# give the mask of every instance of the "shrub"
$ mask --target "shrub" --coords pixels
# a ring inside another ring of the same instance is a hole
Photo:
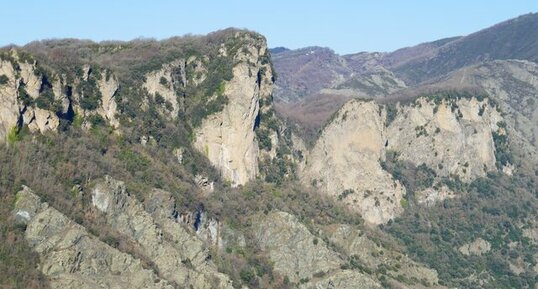
[[[162,96],[162,95],[157,92],[155,94],[155,103],[159,105],[161,105],[165,103],[165,99]]]
[[[18,97],[19,101],[21,101],[23,105],[28,106],[29,106],[33,105],[34,101],[33,99],[28,93],[25,88],[25,84],[21,83],[18,90]]]
[[[100,104],[102,97],[101,91],[97,88],[97,83],[94,77],[90,76],[87,81],[82,81],[77,88],[77,90],[80,96],[80,105],[82,109],[89,110],[94,110],[98,108]]]
[[[250,270],[248,269],[244,269],[240,271],[240,277],[242,281],[248,284],[249,284],[254,281],[256,277],[254,273]]]
[[[5,75],[0,75],[0,85],[4,85],[8,83],[9,82],[9,78]]]
[[[260,128],[256,130],[256,135],[258,139],[260,149],[261,149],[269,151],[272,149],[272,142],[269,134],[270,134],[269,130]]]
[[[348,196],[356,192],[352,189],[348,189],[344,190],[340,195],[338,195],[337,199],[340,201],[344,199]]]

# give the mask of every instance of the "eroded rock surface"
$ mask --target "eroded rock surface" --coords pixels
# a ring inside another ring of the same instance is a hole
[[[232,186],[241,185],[255,178],[258,172],[258,144],[256,140],[254,130],[259,112],[259,100],[271,97],[272,90],[272,74],[271,67],[267,60],[268,54],[265,40],[261,38],[254,38],[250,35],[238,33],[235,37],[242,38],[246,43],[233,58],[236,63],[233,69],[233,78],[229,81],[224,82],[224,95],[229,100],[222,111],[215,113],[204,119],[201,126],[196,130],[194,146],[208,157],[212,164],[220,170],[224,179],[230,181]]]
[[[383,224],[404,211],[399,202],[405,194],[405,188],[388,173],[382,169],[379,160],[384,159],[386,138],[384,110],[375,103],[352,100],[346,104],[335,116],[333,121],[325,128],[308,157],[307,164],[302,176],[303,182],[307,185],[313,185],[347,205],[361,214],[366,221],[373,224]]]
[[[67,84],[66,75],[50,72],[46,75],[35,61],[31,61],[27,59],[21,60],[16,50],[11,50],[9,54],[10,60],[0,60],[0,75],[8,80],[0,86],[0,140],[5,141],[9,133],[13,134],[21,130],[26,125],[31,132],[43,133],[47,131],[56,131],[60,123],[60,117],[73,118],[75,113],[83,118],[89,116],[99,116],[114,128],[119,128],[119,122],[117,118],[117,105],[115,97],[120,85],[111,71],[104,70],[99,73],[93,72],[91,66],[85,64],[81,69],[83,75],[72,78]],[[99,96],[96,101],[94,109],[84,109],[82,104],[84,97],[95,97]],[[83,127],[91,128],[90,122],[84,120]]]
[[[93,205],[105,215],[108,225],[122,234],[130,238],[139,245],[144,253],[155,265],[163,277],[178,284],[191,285],[195,288],[231,288],[231,281],[223,274],[217,272],[215,265],[211,263],[208,251],[203,249],[203,243],[193,237],[178,223],[173,220],[173,210],[168,202],[155,202],[146,204],[149,214],[138,201],[127,193],[124,183],[107,177],[102,181],[97,183],[92,192]],[[152,195],[165,201],[170,199],[169,195],[156,189]]]
[[[130,255],[119,251],[100,241],[83,227],[77,224],[55,209],[42,202],[29,188],[25,187],[17,195],[14,214],[19,221],[27,225],[25,236],[29,244],[40,256],[41,263],[40,268],[43,273],[49,280],[52,288],[70,288],[77,289],[86,288],[90,289],[99,288],[155,288],[170,289],[174,288],[165,280],[160,279],[152,270],[145,269],[139,260],[134,258]]]
[[[475,98],[452,99],[444,100],[437,104],[433,101],[421,97],[412,105],[402,107],[394,120],[387,129],[387,149],[399,152],[399,159],[411,162],[417,165],[425,164],[436,172],[438,176],[458,176],[465,181],[469,181],[496,169],[495,149],[493,137],[493,133],[499,130],[498,123],[503,120],[500,112],[485,99],[480,101]]]
[[[402,199],[406,192],[405,188],[380,166],[380,162],[384,161],[386,152],[395,153],[398,161],[408,162],[417,166],[424,165],[434,171],[436,177],[454,177],[466,182],[485,176],[488,171],[497,171],[496,153],[494,134],[501,135],[506,133],[502,126],[503,118],[497,107],[486,98],[479,100],[475,97],[434,100],[422,97],[411,104],[397,106],[388,124],[387,108],[372,101],[351,100],[342,107],[324,129],[313,149],[309,152],[305,167],[301,172],[301,179],[305,185],[316,187],[360,213],[367,222],[373,224],[385,223],[404,212]],[[429,189],[418,193],[419,202],[429,205],[446,198],[453,197],[452,193],[442,187],[438,190]]]

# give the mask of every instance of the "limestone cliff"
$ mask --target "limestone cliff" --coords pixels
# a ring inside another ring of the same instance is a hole
[[[518,149],[513,152],[520,154],[523,165],[528,165],[531,170],[537,165],[538,153],[538,101],[536,101],[536,92],[538,88],[538,65],[533,62],[521,60],[497,60],[460,69],[450,74],[444,78],[442,84],[449,86],[469,86],[480,87],[496,99],[502,111],[506,114],[505,121],[507,125],[507,129],[510,133],[510,142]]]
[[[498,125],[503,119],[499,111],[485,99],[480,101],[475,98],[446,99],[437,104],[433,101],[425,98],[420,98],[412,105],[399,108],[396,119],[387,127],[387,149],[399,152],[399,159],[409,161],[417,165],[425,164],[436,172],[437,176],[458,176],[465,181],[469,181],[479,176],[484,176],[488,171],[496,170],[495,148],[492,134],[500,129]]]
[[[403,211],[400,201],[405,194],[405,190],[399,182],[392,179],[391,175],[382,169],[379,160],[384,158],[386,138],[384,110],[374,102],[365,102],[353,100],[345,104],[343,108],[336,114],[333,121],[327,125],[308,157],[306,167],[302,174],[302,179],[305,184],[317,187],[360,213],[367,222],[375,224],[384,223],[393,218]]]
[[[207,56],[202,60],[195,56],[191,56],[186,59],[181,58],[162,65],[161,69],[146,74],[143,86],[160,107],[163,114],[169,115],[171,119],[177,118],[179,112],[185,108],[183,90],[189,85],[196,87],[207,78],[207,70],[203,63],[208,61]],[[191,72],[188,75],[187,71]]]
[[[119,83],[113,74],[107,70],[100,71],[88,65],[80,67],[81,75],[76,77],[44,69],[34,60],[26,56],[23,60],[15,49],[3,54],[0,61],[0,76],[3,80],[0,84],[0,140],[4,141],[9,133],[17,132],[26,126],[32,132],[56,131],[60,123],[60,118],[68,118],[71,122],[75,113],[79,115],[85,127],[91,127],[91,123],[85,118],[94,115],[98,115],[114,128],[120,127],[116,116],[117,112],[117,104],[115,100],[116,93],[119,88]]]
[[[0,141],[4,141],[10,132],[25,125],[33,132],[42,132],[56,129],[59,123],[58,117],[53,112],[30,105],[32,101],[39,97],[40,90],[42,85],[42,77],[34,72],[36,68],[35,64],[23,62],[17,62],[17,52],[13,52],[14,61],[0,60],[0,76],[4,76],[5,81],[0,86],[0,108],[1,112],[0,119]]]
[[[304,184],[317,187],[361,214],[368,223],[377,224],[385,223],[403,212],[402,201],[406,189],[380,166],[380,161],[384,160],[386,151],[394,152],[399,160],[409,162],[416,166],[425,165],[434,171],[437,177],[456,177],[467,182],[484,175],[489,171],[497,170],[496,151],[494,136],[506,133],[502,126],[503,118],[497,107],[486,98],[479,100],[475,97],[432,100],[423,96],[410,105],[399,105],[391,112],[390,121],[387,125],[387,108],[372,101],[368,102],[353,100],[345,104],[335,115],[333,119],[325,128],[308,156],[306,168],[301,172],[301,178]],[[442,194],[432,190],[419,193],[422,204],[452,196],[445,188]]]
[[[224,82],[224,95],[228,100],[222,111],[215,113],[204,119],[200,127],[196,129],[194,146],[208,157],[212,164],[220,170],[224,179],[230,181],[232,186],[241,185],[255,178],[258,172],[258,144],[255,137],[255,129],[260,108],[259,103],[260,99],[270,98],[272,90],[272,74],[271,67],[268,61],[268,54],[265,40],[259,37],[255,38],[251,34],[238,33],[234,36],[241,39],[244,43],[234,56],[233,78],[229,81]],[[230,52],[223,49],[221,58]]]

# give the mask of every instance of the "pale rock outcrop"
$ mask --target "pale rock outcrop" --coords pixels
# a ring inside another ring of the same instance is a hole
[[[443,200],[448,199],[455,198],[456,194],[452,191],[445,185],[438,188],[427,188],[421,191],[415,193],[415,197],[418,203],[419,204],[424,205],[430,207]]]
[[[379,160],[384,159],[386,139],[385,132],[385,118],[383,109],[375,103],[352,100],[344,105],[336,114],[333,121],[329,123],[322,133],[308,157],[306,167],[302,174],[302,181],[307,185],[314,185],[345,204],[362,215],[367,222],[373,224],[382,224],[399,215],[403,210],[400,201],[405,194],[405,188],[397,181],[393,180],[391,175],[382,169]]]
[[[438,176],[458,176],[465,181],[470,181],[477,177],[484,176],[489,171],[496,170],[495,148],[492,134],[499,129],[498,124],[503,119],[499,111],[488,103],[488,98],[480,101],[475,98],[465,99],[467,98],[444,100],[439,104],[425,98],[420,98],[412,105],[401,107],[396,117],[387,129],[387,149],[398,152],[400,160],[408,161],[417,165],[425,164],[436,172]]]
[[[105,70],[98,81],[97,86],[102,96],[98,109],[91,111],[84,110],[79,106],[73,104],[70,98],[66,95],[65,88],[68,83],[65,83],[66,75],[49,75],[50,79],[46,79],[40,74],[36,63],[29,63],[19,60],[16,51],[11,53],[18,66],[17,71],[9,60],[0,60],[0,75],[5,75],[8,79],[7,83],[0,86],[0,139],[5,140],[9,132],[13,129],[19,129],[27,124],[29,131],[40,133],[57,130],[60,120],[56,112],[40,108],[35,104],[25,106],[18,96],[23,90],[27,93],[29,98],[34,101],[40,97],[41,90],[44,85],[49,85],[54,95],[54,101],[59,103],[61,112],[65,114],[71,107],[78,115],[85,116],[99,114],[114,128],[119,128],[119,122],[116,117],[117,111],[117,104],[115,100],[115,96],[119,86],[117,79],[110,72]],[[83,73],[81,79],[75,79],[71,86],[75,88],[83,80],[87,81],[91,73],[91,68],[88,64],[82,68]],[[76,90],[72,89],[72,98],[77,104],[81,97]],[[91,127],[87,123],[83,127]]]
[[[30,63],[18,61],[20,62],[18,63],[20,70],[20,79],[24,84],[25,89],[30,96],[34,99],[38,98],[42,82],[42,76],[35,74],[36,67],[34,63],[30,64]]]
[[[226,246],[231,245],[238,245],[243,247],[246,245],[245,238],[243,234],[226,226],[216,218],[210,217],[203,207],[201,207],[194,211],[184,211],[175,213],[176,217],[175,216],[176,221],[184,225],[188,228],[207,244],[214,248],[221,250],[225,249]]]
[[[17,99],[17,91],[18,85],[15,70],[10,62],[5,60],[0,60],[0,76],[5,75],[8,79],[7,83],[0,85],[0,140],[4,141],[12,128],[16,127],[19,116],[19,105]]]
[[[438,275],[436,271],[425,266],[415,262],[405,255],[393,249],[383,247],[370,239],[366,233],[358,229],[346,224],[335,224],[323,228],[323,232],[330,242],[334,244],[343,250],[347,256],[354,256],[356,260],[368,268],[374,269],[382,267],[387,268],[387,276],[395,276],[402,275],[408,278],[414,278],[425,281],[425,283],[432,285],[437,285],[438,281]],[[387,277],[390,278],[392,283],[398,283],[398,288],[416,288],[399,282],[393,278]]]
[[[272,212],[267,215],[261,215],[259,221],[253,225],[254,231],[254,238],[262,250],[267,252],[271,261],[274,262],[274,269],[284,275],[287,275],[291,282],[297,282],[301,279],[306,278],[312,278],[315,273],[327,273],[340,268],[340,264],[343,263],[336,254],[328,249],[322,240],[315,241],[316,239],[303,224],[298,221],[295,216],[289,214],[284,212]]]
[[[27,108],[26,112],[22,116],[22,120],[23,118],[25,124],[27,124],[31,132],[44,132],[50,130],[55,130],[59,124],[59,120],[55,113],[47,110],[41,109],[36,107],[34,108]]]
[[[160,70],[154,71],[146,74],[146,79],[143,86],[147,91],[155,97],[158,93],[163,99],[171,104],[172,108],[170,115],[174,118],[178,115],[180,106],[174,85],[178,85],[184,88],[187,84],[185,68],[185,59],[179,59],[167,64],[164,64]],[[175,79],[174,75],[178,72],[179,70],[179,79]],[[177,80],[181,83],[173,83]],[[166,80],[162,83],[161,79]]]
[[[198,271],[204,272],[208,276],[214,276],[221,281],[218,288],[227,288],[226,283],[228,279],[223,275],[217,272],[214,263],[206,261],[210,258],[210,253],[206,247],[206,243],[212,244],[211,241],[216,241],[220,240],[220,230],[216,230],[212,239],[204,235],[201,228],[197,232],[196,236],[190,233],[191,231],[183,225],[180,219],[180,214],[177,210],[174,199],[170,192],[158,189],[153,189],[144,203],[145,211],[149,213],[153,217],[164,233],[175,246],[179,248],[179,252],[181,252],[183,260],[189,260],[190,264]],[[204,223],[204,220],[200,220],[200,223]],[[218,243],[213,245],[218,247]]]
[[[194,178],[194,182],[196,183],[199,188],[203,190],[203,192],[208,193],[212,193],[214,190],[214,182],[209,180],[209,178],[203,175],[197,174]]]
[[[116,117],[117,111],[117,104],[115,100],[115,96],[119,88],[119,84],[117,80],[114,75],[104,76],[112,72],[104,71],[102,76],[98,83],[99,88],[102,96],[101,101],[101,106],[97,109],[97,113],[103,117],[111,126],[115,128],[119,128],[119,121]]]
[[[347,262],[342,260],[337,253],[329,249],[323,240],[317,238],[294,216],[284,212],[276,211],[260,217],[253,225],[253,232],[255,240],[262,250],[266,252],[274,265],[274,269],[281,274],[288,277],[291,282],[302,283],[298,288],[382,288],[379,284],[369,276],[353,270],[342,270],[341,266]]]
[[[470,243],[463,245],[458,249],[462,254],[467,256],[472,255],[481,255],[486,253],[490,251],[491,249],[491,244],[487,241],[481,238],[477,238],[477,239]]]
[[[519,153],[521,162],[517,166],[526,166],[531,169],[537,166],[538,154],[538,100],[535,95],[538,90],[538,63],[522,60],[495,60],[472,66],[466,67],[449,74],[442,85],[453,87],[469,86],[483,89],[496,100],[505,116],[511,146],[518,147],[511,153]]]
[[[258,147],[254,130],[259,111],[259,99],[270,97],[272,90],[272,72],[269,64],[260,59],[268,53],[265,41],[258,38],[253,39],[247,34],[239,33],[234,37],[247,41],[234,57],[236,64],[233,68],[233,78],[225,83],[224,95],[229,99],[222,111],[213,114],[204,119],[201,126],[195,130],[195,141],[193,146],[206,155],[212,164],[220,170],[223,178],[231,182],[231,185],[235,187],[255,178],[258,172]]]
[[[19,70],[17,72],[10,61],[0,60],[0,75],[4,75],[8,78],[8,82],[4,85],[0,85],[0,139],[5,140],[8,134],[12,129],[21,127],[27,125],[31,132],[44,132],[50,130],[55,130],[59,124],[59,120],[55,113],[32,106],[26,106],[18,99],[19,93],[19,87],[22,86],[31,99],[35,99],[39,97],[39,93],[42,81],[42,77],[35,74],[35,64],[31,64],[24,62],[19,62]]]
[[[141,288],[170,289],[174,288],[165,280],[161,280],[152,270],[144,269],[140,261],[107,245],[99,240],[94,236],[87,232],[85,228],[77,224],[55,209],[40,201],[39,197],[34,194],[29,188],[25,187],[17,194],[14,213],[18,221],[27,225],[25,237],[29,245],[40,255],[40,263],[39,268],[48,279],[52,288],[92,289],[97,288]]]
[[[92,198],[96,207],[105,215],[108,225],[123,235],[130,238],[139,245],[144,253],[155,265],[164,279],[177,283],[196,288],[232,288],[230,280],[224,275],[216,271],[214,266],[207,257],[207,252],[201,251],[201,241],[197,243],[187,236],[187,232],[181,229],[181,225],[172,220],[172,212],[167,219],[166,214],[162,215],[154,205],[152,214],[148,213],[138,201],[127,193],[123,182],[117,181],[107,176],[104,180],[97,183],[92,192]],[[182,247],[194,242],[194,246],[186,248]],[[183,242],[182,245],[175,242]],[[150,206],[148,211],[152,211]]]

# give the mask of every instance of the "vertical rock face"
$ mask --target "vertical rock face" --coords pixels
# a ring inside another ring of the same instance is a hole
[[[485,90],[488,94],[493,95],[506,115],[505,119],[508,130],[512,136],[510,140],[514,147],[517,147],[521,153],[522,165],[525,165],[532,169],[536,166],[536,161],[538,158],[538,102],[536,98],[538,87],[538,64],[529,61],[519,60],[498,60],[464,68],[450,74],[444,82],[446,85],[453,86],[457,85],[464,86],[476,86]]]
[[[0,75],[4,80],[0,85],[0,141],[4,141],[11,130],[19,130],[26,125],[30,131],[42,133],[48,131],[55,131],[60,123],[59,114],[67,114],[71,108],[76,114],[83,116],[99,115],[114,128],[119,128],[119,122],[116,117],[117,107],[115,96],[119,88],[119,84],[112,72],[105,70],[96,80],[94,93],[101,95],[94,110],[83,109],[80,104],[85,92],[83,89],[80,93],[77,88],[89,79],[91,72],[91,68],[88,64],[82,68],[82,77],[73,79],[73,83],[67,83],[64,75],[59,75],[54,72],[46,77],[36,62],[29,63],[27,59],[21,60],[15,50],[9,53],[10,60],[0,60]],[[69,96],[66,87],[70,87]]]
[[[398,160],[409,162],[417,166],[425,165],[434,171],[437,177],[458,177],[466,183],[489,172],[496,169],[494,133],[501,134],[505,133],[499,124],[504,120],[496,107],[491,105],[488,99],[479,100],[471,97],[433,101],[426,98],[419,98],[413,105],[399,106],[391,123],[387,126],[385,109],[373,102],[365,102],[353,100],[345,104],[323,131],[310,153],[301,174],[302,181],[307,185],[315,186],[360,213],[367,222],[373,224],[382,224],[399,215],[403,210],[401,201],[406,192],[405,188],[380,166],[380,161],[384,160],[387,149],[397,154]],[[431,191],[418,194],[424,197],[422,202],[426,203],[453,196],[448,193],[440,193]]]
[[[259,100],[263,98],[270,98],[272,91],[272,73],[270,65],[267,61],[267,49],[265,41],[247,34],[236,34],[236,37],[244,37],[245,44],[236,54],[233,58],[236,63],[233,69],[233,78],[225,83],[224,95],[229,99],[222,111],[211,115],[203,121],[201,126],[196,130],[194,146],[208,157],[212,164],[220,170],[224,178],[231,182],[232,186],[241,185],[255,178],[258,172],[258,147],[254,131],[259,111]]]
[[[111,126],[115,128],[119,128],[119,122],[116,116],[117,112],[117,104],[115,98],[117,92],[119,88],[119,84],[116,78],[112,74],[108,77],[103,76],[99,81],[98,85],[102,95],[101,106],[97,109],[97,113],[107,120]],[[104,75],[110,73],[109,71],[105,71]]]
[[[0,60],[0,76],[4,75],[7,79],[4,84],[0,84],[0,141],[5,141],[6,138],[11,129],[17,125],[19,114],[19,105],[17,99],[17,80],[14,68],[9,61]]]
[[[12,62],[5,60],[0,60],[0,76],[5,76],[6,82],[0,85],[0,140],[4,142],[9,132],[23,125],[27,125],[31,132],[43,132],[56,129],[59,123],[59,119],[54,112],[39,108],[34,105],[29,105],[26,103],[34,101],[39,97],[42,84],[42,78],[35,73],[36,68],[35,64],[31,64],[24,62],[18,63],[16,68]],[[14,51],[14,57],[17,57]]]
[[[305,184],[317,186],[323,191],[343,202],[351,208],[360,213],[367,222],[375,224],[384,223],[393,218],[403,211],[400,201],[405,194],[405,190],[400,183],[392,179],[391,175],[382,169],[379,160],[384,159],[386,138],[384,110],[373,102],[350,101],[336,114],[334,120],[326,127],[310,153],[307,161],[307,165],[302,175],[302,179]]]
[[[159,70],[147,74],[143,86],[149,93],[155,97],[161,96],[164,101],[169,103],[171,107],[170,106],[169,112],[173,119],[178,116],[180,106],[176,92],[176,86],[185,87],[186,83],[186,76],[185,67],[186,63],[184,59],[179,59],[167,64],[166,64]],[[178,73],[180,77],[177,77]]]
[[[469,181],[477,177],[485,175],[487,171],[496,170],[495,148],[493,138],[493,133],[499,130],[498,123],[503,120],[500,113],[488,103],[487,99],[480,101],[475,98],[454,100],[445,100],[437,104],[424,98],[418,99],[415,105],[403,107],[394,120],[387,129],[387,138],[388,142],[387,149],[397,151],[401,160],[409,161],[417,165],[424,164],[436,171],[438,176],[458,176],[465,181]]]
[[[166,281],[161,279],[150,270],[143,268],[141,262],[130,255],[117,250],[100,241],[94,236],[87,232],[85,228],[77,224],[55,209],[50,207],[45,203],[41,203],[38,197],[29,189],[25,188],[17,194],[17,200],[14,213],[18,221],[27,225],[25,236],[28,242],[39,255],[41,260],[40,269],[49,280],[52,288],[92,289],[97,288],[149,288],[170,289],[175,288]]]

